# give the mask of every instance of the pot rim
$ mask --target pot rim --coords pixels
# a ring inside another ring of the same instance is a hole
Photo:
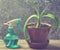
[[[50,27],[51,27],[51,24],[47,23],[42,23],[40,24],[46,25]]]
[[[43,22],[41,22],[42,25],[45,25],[49,27],[53,26],[50,24],[49,23],[43,23]],[[30,23],[27,25],[27,28],[33,28],[33,27],[30,26],[31,24],[36,24],[36,23]],[[29,27],[28,27],[29,26]],[[35,27],[34,28],[35,28]]]

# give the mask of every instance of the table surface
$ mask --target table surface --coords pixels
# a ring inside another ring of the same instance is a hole
[[[0,40],[0,50],[60,50],[60,40],[50,40],[48,47],[44,49],[34,49],[30,48],[28,44],[25,40],[22,39],[18,41],[18,44],[22,47],[18,49],[12,49],[6,48],[4,43],[3,40]]]

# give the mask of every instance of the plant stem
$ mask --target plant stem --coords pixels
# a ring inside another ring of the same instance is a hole
[[[41,26],[40,19],[39,17],[38,23],[38,27],[40,27]]]
[[[39,14],[38,16],[38,22],[36,24],[36,28],[40,27],[41,26]]]
[[[41,22],[40,17],[42,17],[42,16],[47,9],[49,5],[47,5],[41,13],[39,16],[39,13],[37,14],[39,18],[38,19],[37,27],[41,27]]]

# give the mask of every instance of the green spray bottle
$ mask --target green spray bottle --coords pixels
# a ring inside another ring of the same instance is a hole
[[[14,48],[12,49],[16,48],[20,48],[20,46],[16,43],[18,42],[18,38],[17,34],[14,33],[13,27],[16,26],[17,26],[20,31],[23,32],[23,30],[20,24],[21,18],[19,18],[11,20],[6,23],[4,23],[4,25],[8,25],[8,29],[6,34],[4,36],[4,42],[7,48]]]

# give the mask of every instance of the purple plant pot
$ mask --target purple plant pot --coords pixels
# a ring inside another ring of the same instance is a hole
[[[32,43],[33,42],[42,42],[48,40],[48,37],[49,31],[51,27],[52,26],[46,23],[43,23],[40,28],[35,28],[34,24],[31,24],[27,26],[27,30],[29,35],[29,37]]]
[[[51,25],[46,23],[42,23],[40,28],[36,28],[35,25],[36,24],[33,24],[27,25],[27,29],[30,40],[29,38],[28,42],[29,46],[33,48],[38,48],[43,46],[46,47],[47,46],[49,42],[48,41],[48,37],[49,31],[51,27]]]

